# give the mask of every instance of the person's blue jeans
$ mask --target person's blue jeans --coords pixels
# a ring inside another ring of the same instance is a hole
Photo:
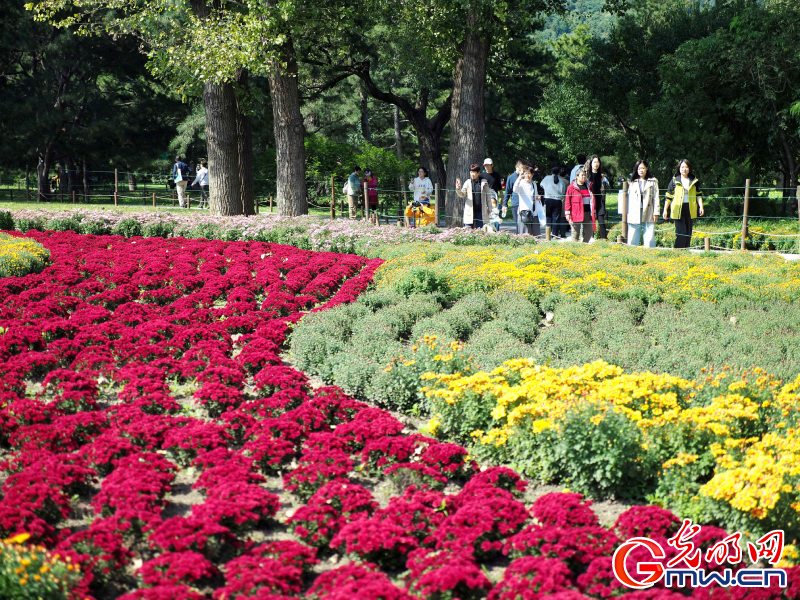
[[[474,217],[473,216],[473,221],[471,225],[469,227],[473,229],[479,229],[483,228],[483,222],[482,218]]]
[[[642,224],[628,224],[628,245],[634,246],[638,246],[642,232],[643,230],[643,246],[650,248],[655,248],[655,224],[652,222]]]
[[[510,206],[511,210],[514,224],[517,229],[517,233],[519,234],[520,233],[518,223],[518,205]]]

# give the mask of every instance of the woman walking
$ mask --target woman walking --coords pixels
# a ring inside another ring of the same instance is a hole
[[[605,192],[606,186],[604,180],[600,158],[594,155],[587,163],[585,170],[587,175],[587,182],[595,199],[596,204],[597,234],[598,239],[607,239],[607,234],[605,219],[606,214],[605,203]]]
[[[664,219],[670,218],[675,224],[676,233],[675,248],[686,248],[690,246],[694,219],[704,215],[704,211],[699,182],[693,172],[691,164],[687,159],[682,159],[678,164],[675,174],[670,182],[665,195]]]
[[[644,160],[640,160],[636,163],[633,173],[633,178],[629,186],[628,199],[628,211],[627,220],[629,225],[627,235],[628,245],[638,246],[643,232],[643,246],[650,248],[655,248],[655,224],[658,218],[660,206],[658,180],[650,174],[648,163]]]
[[[561,237],[561,227],[559,223],[560,218],[563,211],[563,201],[566,190],[566,182],[559,174],[561,170],[560,166],[554,166],[551,170],[551,175],[544,177],[541,183],[544,197],[546,213],[546,224],[550,226],[552,235],[556,237]]]
[[[463,225],[476,229],[483,228],[484,222],[488,223],[490,218],[491,206],[490,202],[492,191],[486,180],[480,177],[481,169],[478,164],[471,164],[470,169],[470,178],[462,184],[459,177],[456,181],[456,192],[459,197],[466,198],[463,213]]]
[[[565,198],[565,215],[571,226],[571,238],[573,242],[582,239],[583,243],[588,243],[592,240],[593,231],[596,227],[595,222],[595,215],[596,211],[595,198],[587,183],[587,175],[585,169],[581,168],[577,171],[575,180],[568,186]]]
[[[533,170],[528,166],[523,166],[522,174],[515,184],[514,193],[518,195],[519,199],[517,229],[518,234],[527,233],[535,237],[541,235],[541,223],[545,222],[546,216],[538,186],[534,179]]]

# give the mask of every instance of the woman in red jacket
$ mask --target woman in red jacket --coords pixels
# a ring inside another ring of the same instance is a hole
[[[581,236],[584,243],[589,243],[596,228],[595,219],[596,211],[595,198],[587,183],[587,175],[584,168],[580,168],[577,172],[575,179],[567,189],[565,199],[565,215],[571,226],[571,241],[578,241]]]

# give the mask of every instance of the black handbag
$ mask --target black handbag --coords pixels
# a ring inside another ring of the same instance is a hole
[[[534,215],[532,211],[528,210],[521,210],[519,213],[521,223],[528,225],[534,223]]]

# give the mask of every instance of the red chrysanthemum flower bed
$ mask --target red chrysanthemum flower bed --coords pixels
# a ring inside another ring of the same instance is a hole
[[[312,390],[305,375],[281,364],[279,355],[290,328],[306,312],[352,301],[367,287],[379,262],[352,256],[308,252],[272,244],[175,239],[130,239],[33,232],[52,253],[53,265],[40,274],[0,281],[0,442],[7,450],[0,508],[0,538],[23,532],[81,566],[82,595],[131,600],[349,598],[416,599],[607,598],[629,593],[608,576],[611,556],[619,540],[641,534],[664,540],[676,531],[677,517],[656,507],[635,507],[623,514],[612,528],[601,527],[589,503],[577,494],[547,494],[528,507],[524,502],[525,482],[508,468],[479,469],[462,447],[411,434],[391,414],[356,401],[334,388]],[[401,490],[382,505],[366,476],[391,479]],[[172,502],[178,489],[201,498],[190,505]],[[331,570],[326,558],[339,554],[353,561]],[[635,592],[632,597],[667,598],[664,589],[650,595]],[[287,511],[286,499],[301,498],[301,507]],[[724,534],[710,530],[704,548]],[[298,539],[274,541],[284,534]],[[64,525],[81,522],[74,531]]]

